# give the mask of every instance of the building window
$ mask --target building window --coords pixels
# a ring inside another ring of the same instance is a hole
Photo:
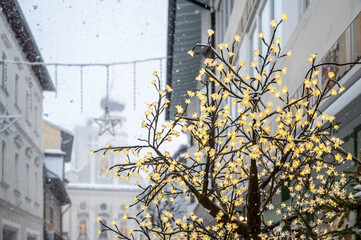
[[[38,180],[38,174],[39,173],[35,172],[35,192],[34,190],[35,194],[35,199],[34,197],[36,203],[37,202],[38,202],[39,185]]]
[[[313,0],[304,0],[305,4],[304,2],[305,6],[305,10],[304,8],[305,11],[309,6],[312,1]]]
[[[38,128],[39,123],[38,120],[38,107],[36,104],[34,107],[34,114],[35,114],[34,118],[35,122],[34,123],[35,133],[39,133]]]
[[[17,240],[18,238],[18,233],[17,229],[11,227],[5,226],[3,226],[2,235],[3,239],[12,240]]]
[[[30,182],[29,184],[30,178],[30,172],[29,165],[27,162],[26,167],[26,196],[29,196],[29,192]]]
[[[121,229],[121,233],[126,236],[128,235],[127,221],[122,221],[120,231]]]
[[[296,27],[302,15],[302,9],[303,9],[301,1],[297,0],[290,0],[288,1],[283,2],[282,11],[283,12],[287,13],[289,15],[289,19],[282,24],[281,25],[283,29],[282,32],[282,38],[281,45],[282,43],[285,47],[289,39],[293,34]],[[279,19],[281,17],[279,16],[278,16]],[[275,17],[277,20],[277,16]]]
[[[30,235],[28,235],[27,238],[27,240],[36,240],[37,239],[36,236]]]
[[[2,74],[1,79],[1,84],[2,82],[1,86],[6,93],[7,91],[7,87],[8,89],[7,82],[7,66],[5,62],[2,62],[1,71]],[[2,54],[2,60],[5,61],[6,61],[7,58],[4,52]]]
[[[107,231],[103,231],[99,236],[99,240],[108,239]],[[104,219],[101,221],[106,225],[107,225],[107,221],[108,220]],[[100,227],[101,230],[105,230],[106,229],[102,224]]]
[[[271,18],[271,2],[267,0],[261,12],[261,25],[260,23],[261,30],[259,31],[264,32],[264,38],[267,43],[270,41],[271,37],[272,28],[269,23],[272,19]],[[263,44],[261,44],[262,48],[262,49],[259,50],[261,51],[263,56],[265,56],[268,48]]]
[[[82,219],[79,223],[79,238],[77,239],[87,239],[87,221],[83,219],[83,221]]]
[[[108,159],[104,157],[104,158],[101,159],[100,162],[99,176],[101,177],[105,177],[108,176],[107,170],[109,166],[108,167],[109,163]]]
[[[1,149],[1,180],[2,182],[6,182],[7,163],[7,142],[4,140],[2,140]]]
[[[276,19],[278,21],[281,17],[283,10],[282,0],[274,0],[273,13],[273,19]],[[282,37],[283,28],[283,24],[280,24],[278,27],[275,38],[279,37]],[[283,41],[281,41],[281,48],[283,44]]]
[[[15,90],[14,88],[15,92],[15,108],[16,106],[19,110],[19,77],[17,73],[15,76]]]
[[[28,123],[31,123],[29,122],[30,106],[30,95],[29,91],[26,92],[26,96],[25,111],[25,117]]]
[[[106,203],[103,203],[100,205],[100,209],[104,211],[107,209],[107,204]]]
[[[222,42],[228,26],[229,20],[233,7],[233,0],[225,0],[220,2],[218,13],[218,27],[217,29],[218,35],[219,40],[217,41]]]
[[[218,42],[222,42],[223,40],[223,34],[225,30],[223,28],[223,22],[222,11],[219,11],[218,13],[218,17],[217,21],[218,25],[217,28],[218,38]]]
[[[15,153],[15,170],[14,168],[15,172],[15,190],[18,190],[19,192],[19,154],[17,153]]]
[[[250,39],[250,45],[249,43],[250,49],[249,55],[250,57],[250,61],[259,60],[258,57],[255,57],[253,56],[254,50],[259,49],[259,38],[257,37],[258,33],[257,29],[257,25],[255,24],[252,31],[251,30]],[[250,76],[252,77],[256,77],[256,71],[254,67],[250,67]]]

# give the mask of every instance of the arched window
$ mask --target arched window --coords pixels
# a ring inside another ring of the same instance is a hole
[[[87,220],[83,219],[79,221],[79,235],[78,239],[81,240],[86,240],[88,239],[87,230]]]
[[[109,161],[108,159],[104,157],[105,158],[101,158],[100,163],[99,172],[99,176],[102,177],[106,177],[107,175],[106,169],[109,167]]]
[[[99,236],[98,240],[99,239],[100,240],[104,240],[108,239],[108,235],[107,231],[103,231]],[[105,225],[109,224],[108,223],[107,220],[103,218],[102,221],[104,224]],[[100,230],[102,230],[106,228],[102,225],[100,225]]]

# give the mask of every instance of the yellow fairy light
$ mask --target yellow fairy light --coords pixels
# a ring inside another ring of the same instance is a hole
[[[276,38],[274,41],[275,44],[280,44],[281,40],[281,38]]]
[[[328,76],[331,80],[335,75],[333,72],[329,72],[328,75]]]
[[[223,68],[223,64],[221,64],[217,67],[217,71],[222,72]]]
[[[291,50],[289,50],[286,55],[288,57],[292,57],[292,53]]]
[[[215,30],[210,29],[207,31],[210,38],[215,32],[213,31]]]
[[[255,60],[253,61],[252,61],[250,66],[255,68],[256,66],[257,68],[257,61]]]
[[[183,113],[184,110],[183,109],[180,105],[175,106],[176,110],[177,108],[177,113],[179,114]]]
[[[168,85],[166,85],[166,91],[168,92],[172,92],[174,90]]]
[[[259,56],[259,50],[257,49],[253,51],[253,56]]]
[[[270,24],[274,29],[276,27],[277,23],[277,21],[276,20],[272,20],[270,23]]]

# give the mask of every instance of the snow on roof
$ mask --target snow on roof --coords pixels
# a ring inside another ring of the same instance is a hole
[[[65,187],[68,189],[88,190],[93,190],[112,191],[140,191],[142,190],[138,187],[129,185],[120,184],[116,185],[104,184],[98,184],[80,183],[70,183]]]
[[[45,149],[44,152],[45,155],[65,155],[65,152],[62,151],[58,149]]]

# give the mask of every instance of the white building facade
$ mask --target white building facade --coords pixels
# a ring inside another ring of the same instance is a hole
[[[17,240],[38,240],[43,239],[43,161],[42,138],[42,109],[43,99],[42,92],[48,90],[54,90],[49,76],[45,68],[41,66],[32,66],[7,63],[6,61],[42,61],[39,51],[16,1],[0,1],[0,24],[0,55],[2,61],[0,65],[0,180],[0,239]]]
[[[69,239],[78,240],[114,239],[114,233],[108,231],[98,235],[98,230],[103,229],[96,220],[97,216],[101,216],[103,223],[110,226],[112,221],[116,221],[117,225],[121,232],[127,236],[130,227],[136,228],[136,224],[130,220],[123,220],[124,213],[128,216],[136,215],[138,209],[130,209],[126,211],[125,204],[129,205],[133,202],[133,198],[140,193],[139,187],[135,186],[137,180],[141,185],[143,181],[142,177],[132,179],[129,181],[115,177],[112,173],[108,173],[108,169],[115,164],[124,161],[126,157],[122,153],[102,156],[102,153],[89,154],[89,150],[95,150],[104,147],[105,143],[111,146],[125,146],[127,143],[127,136],[123,130],[115,132],[114,136],[108,133],[99,136],[99,128],[92,126],[77,126],[74,130],[74,136],[73,157],[66,173],[66,178],[70,181],[66,187],[72,203],[71,208],[64,214],[63,221],[63,231],[68,233]]]

